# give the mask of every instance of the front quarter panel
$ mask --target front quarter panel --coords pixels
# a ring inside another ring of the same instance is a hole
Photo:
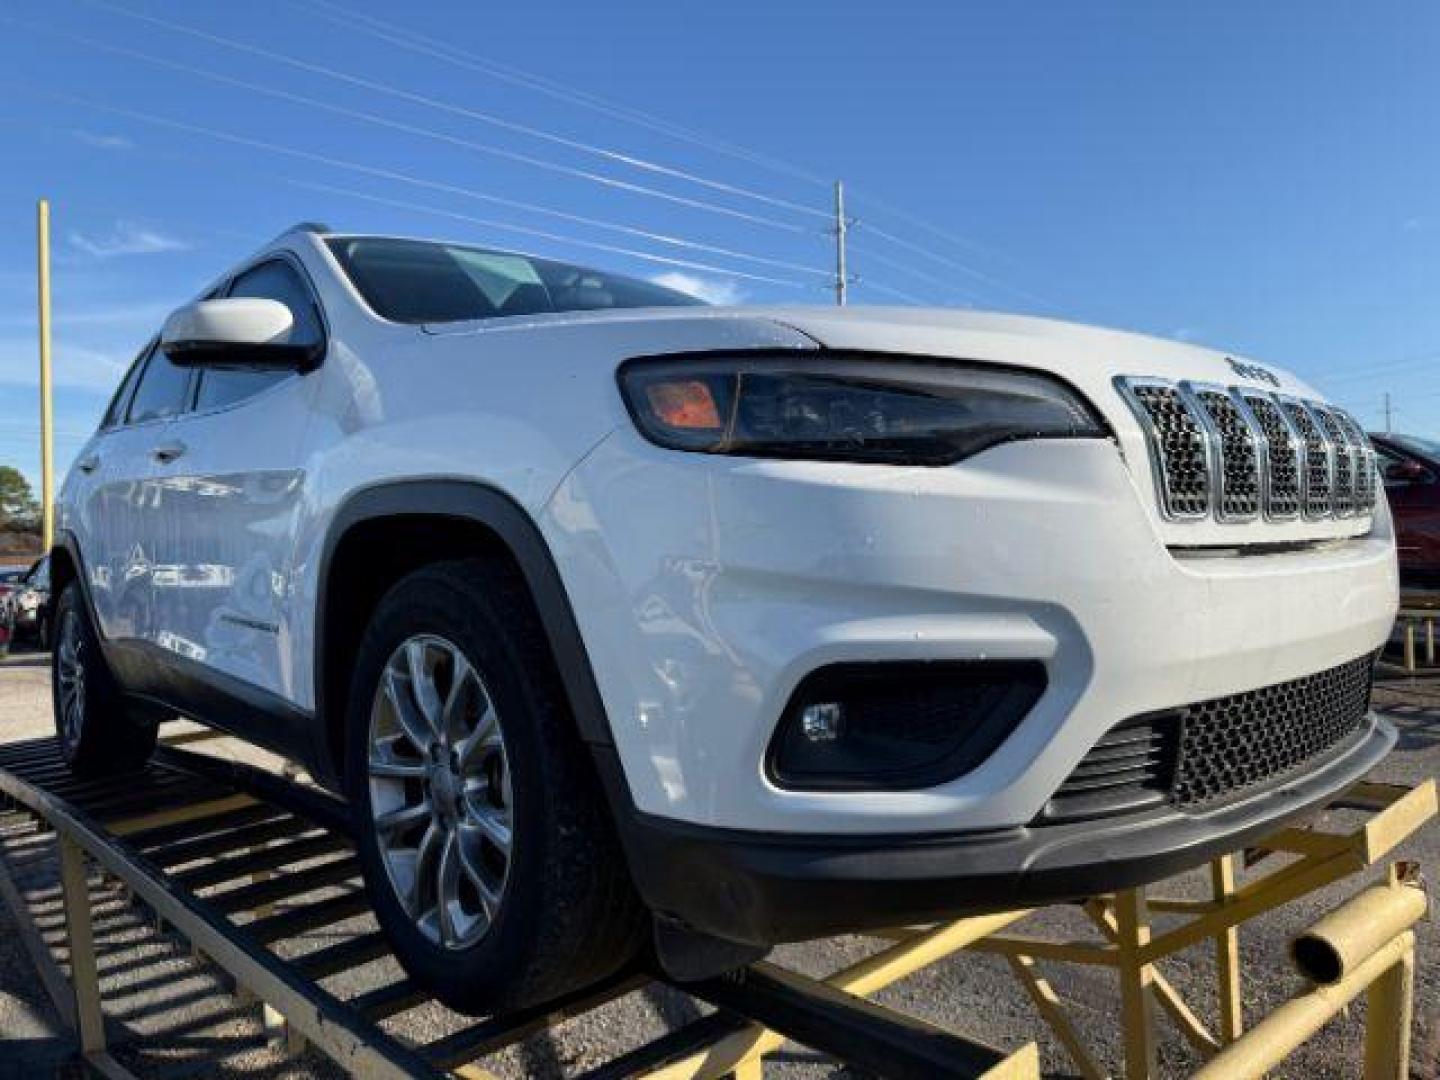
[[[760,319],[715,318],[699,308],[693,317],[581,319],[497,320],[439,331],[387,323],[373,316],[332,280],[324,283],[333,335],[308,441],[307,490],[299,527],[295,582],[306,623],[295,626],[292,699],[304,708],[316,707],[313,665],[297,661],[317,654],[315,616],[322,592],[320,576],[335,514],[354,494],[376,486],[428,480],[462,480],[497,490],[535,518],[567,473],[620,424],[628,422],[614,377],[618,364],[635,355],[735,347],[815,347],[807,336]]]

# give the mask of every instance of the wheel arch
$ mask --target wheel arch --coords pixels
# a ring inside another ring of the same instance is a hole
[[[65,590],[73,582],[77,582],[82,599],[96,636],[103,641],[104,633],[93,604],[78,541],[69,530],[56,534],[49,552],[50,562],[50,598],[47,602],[52,611]]]
[[[439,559],[491,554],[507,559],[523,579],[543,629],[581,739],[594,748],[614,745],[591,663],[566,592],[548,545],[528,512],[506,493],[480,482],[440,479],[389,482],[352,493],[332,518],[322,550],[317,585],[314,668],[316,757],[337,784],[343,777],[343,730],[349,690],[349,665],[374,605],[395,580],[410,570]]]

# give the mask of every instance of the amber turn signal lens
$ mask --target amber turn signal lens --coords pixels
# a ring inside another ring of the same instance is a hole
[[[671,428],[693,430],[719,430],[721,426],[719,410],[709,387],[700,380],[677,380],[652,383],[645,388],[651,408],[658,420]]]

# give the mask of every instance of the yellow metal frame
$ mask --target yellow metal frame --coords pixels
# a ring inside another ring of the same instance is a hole
[[[1092,898],[1083,907],[1097,931],[1098,940],[1053,940],[1013,931],[1032,911],[1020,910],[960,920],[935,927],[888,930],[870,935],[892,943],[876,954],[827,978],[826,984],[865,997],[963,950],[1002,955],[1044,1022],[1087,1080],[1109,1076],[1040,967],[1043,961],[1113,968],[1119,979],[1125,1077],[1130,1080],[1155,1077],[1156,1016],[1166,1016],[1208,1063],[1202,1075],[1214,1078],[1262,1075],[1368,986],[1370,1009],[1365,1052],[1367,1079],[1406,1076],[1413,977],[1413,935],[1405,924],[1334,986],[1314,986],[1245,1033],[1238,935],[1244,922],[1374,866],[1438,813],[1436,782],[1431,780],[1414,787],[1364,782],[1349,789],[1334,804],[1368,811],[1370,817],[1353,830],[1282,829],[1254,851],[1295,857],[1240,885],[1234,853],[1210,862],[1210,899],[1155,896],[1140,888]],[[733,1074],[740,1079],[759,1077],[763,1059],[786,1041],[779,1034],[754,1025],[694,1054],[643,1074],[652,1080],[707,1080]],[[1219,1025],[1213,1033],[1158,968],[1160,962],[1187,948],[1207,944],[1215,950]],[[1004,1064],[1006,1076],[1026,1075],[1032,1042]],[[1180,924],[1157,933],[1151,913],[1184,917]]]
[[[1376,865],[1437,813],[1437,786],[1433,779],[1413,788],[1375,783],[1356,784],[1333,805],[1368,812],[1365,822],[1348,831],[1284,829],[1264,842],[1260,853],[1292,856],[1239,884],[1234,854],[1210,863],[1210,899],[1149,896],[1143,887],[1092,898],[1082,907],[1096,930],[1095,940],[1055,940],[1019,933],[1015,928],[1033,911],[1019,910],[964,919],[935,926],[898,928],[871,935],[887,943],[878,952],[820,981],[764,964],[769,974],[802,985],[812,993],[864,998],[963,950],[1003,955],[1040,1016],[1087,1079],[1108,1076],[1040,966],[1055,961],[1113,968],[1119,980],[1125,1078],[1155,1076],[1156,1017],[1167,1016],[1206,1061],[1199,1074],[1207,1079],[1263,1076],[1364,990],[1368,999],[1365,1057],[1367,1080],[1397,1080],[1407,1075],[1414,975],[1414,922],[1425,908],[1423,895],[1403,869],[1391,867],[1388,883],[1364,890],[1301,937],[1310,943],[1296,954],[1320,952],[1333,958],[1334,980],[1317,981],[1245,1032],[1237,932],[1246,921]],[[93,945],[85,855],[130,887],[261,1003],[293,1049],[306,1040],[358,1076],[398,1076],[393,1063],[324,1018],[314,1003],[256,963],[213,927],[203,923],[58,805],[41,812],[59,834],[64,907],[70,946],[70,988],[62,1012],[75,1026],[88,1060],[108,1076],[128,1076],[107,1053]],[[656,1080],[761,1076],[765,1057],[782,1047],[786,1038],[756,1022],[680,1059],[634,1074]],[[1216,949],[1220,1029],[1212,1034],[1158,968],[1162,960],[1201,944]],[[249,797],[231,796],[121,823],[116,833],[205,816],[239,805]],[[992,1080],[1030,1080],[1039,1076],[1038,1046],[1031,1040],[985,1075]],[[452,1076],[484,1080],[491,1075],[479,1064],[454,1067]],[[1157,931],[1151,913],[1180,917],[1178,924]],[[65,988],[63,977],[51,969],[46,987]],[[44,971],[55,966],[46,949],[37,962]]]

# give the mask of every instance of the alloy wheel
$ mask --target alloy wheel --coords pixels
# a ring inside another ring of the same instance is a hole
[[[56,676],[59,690],[61,727],[66,744],[73,747],[79,743],[83,726],[85,707],[85,688],[84,641],[79,615],[73,610],[68,610],[62,618],[59,639],[56,646]]]
[[[498,714],[482,679],[458,647],[442,637],[427,634],[410,637],[394,651],[384,667],[371,707],[367,759],[370,802],[377,843],[392,889],[414,924],[430,941],[449,949],[467,948],[483,937],[498,915],[504,896],[513,843],[513,804],[509,763]]]

